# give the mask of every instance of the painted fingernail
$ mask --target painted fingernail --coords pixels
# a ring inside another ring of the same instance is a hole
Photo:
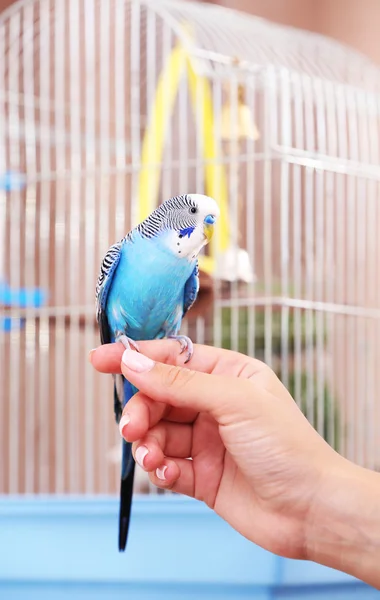
[[[95,349],[91,349],[88,355],[88,359],[91,364],[92,362],[92,356],[95,351],[98,348],[93,348]]]
[[[151,359],[140,353],[128,349],[123,352],[122,361],[126,367],[135,372],[139,373],[146,372],[150,371],[153,367],[155,363]]]
[[[123,432],[124,428],[129,424],[130,420],[130,415],[127,413],[125,413],[121,418],[119,424],[119,430],[122,437],[126,437],[125,436]]]
[[[156,469],[156,474],[157,478],[161,480],[165,480],[165,473],[168,467],[165,465],[161,467]]]
[[[139,446],[136,451],[135,456],[136,462],[142,467],[144,467],[144,460],[147,455],[149,452],[148,448],[145,446]]]

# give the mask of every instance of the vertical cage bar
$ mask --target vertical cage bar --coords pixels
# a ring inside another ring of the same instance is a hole
[[[272,145],[276,144],[278,139],[277,122],[277,89],[276,72],[274,68],[269,68],[265,79],[264,136],[263,150],[264,154],[263,175],[264,179],[263,200],[263,255],[264,263],[263,267],[264,285],[264,293],[267,298],[273,296],[273,269],[272,242],[272,223],[273,219],[272,202],[272,160],[271,151]],[[266,305],[264,311],[264,360],[270,366],[272,366],[273,309],[271,305]]]
[[[56,296],[56,303],[62,306],[66,302],[68,294],[66,289],[68,278],[66,273],[62,274],[62,267],[67,264],[66,250],[70,247],[67,243],[66,216],[67,183],[65,179],[59,182],[58,175],[66,170],[66,147],[65,114],[64,109],[66,97],[65,88],[65,60],[66,52],[65,41],[66,13],[64,0],[55,0],[54,37],[54,91],[55,145],[55,157],[56,179],[55,191],[56,195],[56,219],[55,236],[56,242],[55,269],[55,280],[54,285]],[[65,419],[65,409],[66,399],[70,393],[60,358],[61,352],[60,348],[65,347],[65,317],[57,315],[55,321],[55,333],[54,408],[55,415],[54,444],[55,453],[54,470],[55,476],[54,489],[55,493],[64,493],[65,444],[64,433],[62,425]]]
[[[181,193],[188,190],[189,172],[188,164],[189,156],[189,104],[187,80],[183,77],[180,83],[178,98],[178,127],[180,127],[180,133],[178,137],[179,147],[179,186]]]
[[[165,131],[162,171],[162,199],[164,200],[170,197],[172,191],[174,171],[172,163],[174,138],[174,130],[173,125],[174,115],[170,115],[166,132]],[[162,64],[165,65],[172,48],[172,28],[167,24],[163,22],[162,29]],[[169,104],[170,89],[168,85],[164,90],[163,111],[162,120],[164,123],[165,117],[165,113]]]
[[[306,255],[305,274],[305,294],[307,299],[312,300],[314,295],[315,271],[315,232],[314,225],[315,203],[315,171],[311,168],[306,168],[305,177],[304,194],[305,210],[305,251]],[[314,427],[314,419],[314,347],[315,315],[311,309],[306,309],[305,314],[305,332],[306,354],[307,383],[306,388],[306,406],[307,418]],[[312,80],[308,77],[303,77],[303,89],[305,101],[304,107],[305,115],[305,133],[306,149],[313,152],[315,151],[315,133],[314,129],[315,119],[315,108],[312,85]]]
[[[380,471],[380,457],[378,441],[380,434],[380,409],[377,397],[377,380],[378,366],[380,358],[380,320],[378,320],[376,328],[374,328],[374,341],[375,349],[373,363],[373,386],[376,399],[376,407],[375,418],[372,423],[376,423],[376,427],[373,448],[372,446],[374,466]],[[376,182],[374,193],[376,232],[375,241],[375,262],[374,271],[377,284],[376,286],[374,302],[376,306],[380,306],[380,261],[376,259],[380,253],[380,240],[378,234],[378,225],[380,222],[380,182]],[[380,98],[378,94],[373,100],[374,115],[375,127],[371,127],[371,146],[375,164],[379,164],[380,160]]]
[[[116,0],[113,4],[113,21],[110,14],[111,8],[110,3],[99,3],[95,10],[98,17],[98,27],[100,39],[99,66],[97,70],[99,129],[100,136],[99,145],[99,157],[100,165],[96,209],[98,213],[98,230],[95,242],[96,272],[94,277],[93,288],[100,268],[100,264],[109,244],[114,242],[109,239],[109,231],[111,218],[108,199],[112,188],[115,194],[115,210],[114,221],[115,239],[120,240],[123,234],[124,214],[119,215],[120,203],[125,203],[124,177],[118,173],[119,166],[125,164],[125,156],[122,143],[125,133],[125,116],[123,104],[124,98],[124,40],[121,34],[125,26],[124,3]],[[97,433],[99,437],[95,442],[98,449],[99,465],[101,472],[97,478],[99,489],[104,493],[109,492],[109,468],[107,457],[110,447],[108,424],[112,411],[112,397],[111,378],[107,381],[99,381],[100,389],[94,388],[94,392],[100,400],[100,409],[102,424]],[[111,159],[110,134],[110,117],[113,108],[113,112],[115,147],[114,145],[116,171],[114,188],[110,187],[110,176],[104,172],[112,166]],[[110,68],[112,68],[110,61],[110,29],[114,34],[114,72],[113,76],[114,92],[114,107],[110,107]],[[94,332],[96,345],[100,337],[97,326]],[[91,327],[90,318],[88,327]]]
[[[369,443],[368,419],[369,397],[369,377],[368,366],[370,362],[369,350],[370,346],[369,339],[370,334],[368,326],[368,319],[364,318],[356,318],[357,340],[355,367],[357,364],[357,378],[355,410],[357,414],[358,440],[358,454],[357,459],[358,463],[364,466],[366,464],[368,455],[367,450]],[[371,283],[366,278],[368,262],[369,258],[366,249],[369,233],[368,220],[370,201],[368,180],[364,177],[358,177],[357,184],[357,192],[355,212],[356,232],[356,243],[357,283],[356,301],[358,305],[367,308]],[[353,97],[353,110],[355,114],[357,127],[357,148],[359,160],[366,164],[369,164],[369,150],[368,125],[366,116],[363,112],[363,93],[359,90],[355,90]]]
[[[293,263],[292,267],[293,273],[293,293],[296,298],[302,298],[304,293],[302,282],[302,236],[304,229],[302,221],[302,167],[295,164],[292,169],[293,199]],[[301,309],[295,308],[293,312],[294,318],[293,332],[294,346],[294,396],[299,406],[301,406],[302,382],[302,346],[303,338],[302,321],[304,313]],[[304,148],[305,140],[304,113],[304,97],[302,85],[301,76],[299,74],[293,78],[293,105],[295,145],[298,150]]]
[[[157,23],[156,14],[151,10],[147,10],[146,17],[147,28],[146,35],[146,44],[147,48],[145,69],[146,77],[146,109],[145,113],[146,121],[146,127],[151,118],[153,107],[153,101],[155,94],[157,80],[156,65],[157,31]],[[152,182],[160,176],[160,172],[162,168],[162,164],[160,165],[152,165],[148,167],[151,171]],[[151,188],[149,185],[149,199],[151,198],[152,194]],[[153,144],[157,144],[157,140],[154,140]],[[164,27],[163,23],[160,27]]]
[[[196,143],[195,185],[197,193],[204,193],[204,177],[205,169],[204,152],[203,139],[202,135],[204,130],[204,121],[205,117],[204,110],[204,89],[203,82],[201,77],[197,77],[196,82],[196,107],[194,115],[195,121]],[[204,343],[204,320],[198,316],[196,320],[196,333],[195,335],[197,343]]]
[[[119,240],[126,234],[125,227],[125,199],[126,195],[125,170],[126,159],[129,152],[126,139],[126,38],[125,34],[126,22],[126,10],[124,0],[116,0],[114,7],[114,18],[113,27],[115,32],[114,57],[114,113],[113,118],[116,144],[115,153],[116,167],[115,196],[115,239]],[[139,43],[132,42],[130,59],[131,69],[131,126],[132,166],[139,159],[133,153],[139,150],[139,89],[136,89],[135,78],[137,68],[137,78],[140,64],[139,53]],[[114,242],[108,237],[108,221],[100,220],[100,243],[102,254],[106,249],[107,245]],[[104,79],[109,83],[109,64],[101,54],[100,73],[100,87]],[[133,2],[131,8],[132,17],[131,24],[132,29],[131,34],[133,40],[135,40],[135,13],[140,14],[135,2]],[[110,115],[103,115],[103,103],[101,94],[102,137],[105,133],[107,119],[110,120]],[[104,25],[101,17],[101,35],[105,37],[102,45],[109,42],[109,33]],[[104,209],[104,216],[108,220],[108,212],[105,201],[101,199],[101,209]],[[105,168],[108,159],[105,150],[102,154],[102,160]],[[139,31],[139,22],[137,22],[137,31]],[[133,196],[136,192],[133,186]]]
[[[95,15],[96,5],[94,0],[85,0],[84,8],[85,42],[85,132],[86,144],[85,167],[88,172],[95,172],[96,166],[95,139],[96,135],[95,124]],[[91,174],[85,178],[85,203],[82,216],[85,220],[85,252],[84,273],[85,289],[84,298],[87,302],[94,297],[92,293],[95,277],[93,256],[95,249],[95,208],[94,204],[95,190],[95,177]],[[84,375],[84,385],[86,421],[84,429],[84,485],[85,493],[94,493],[94,413],[93,409],[94,397],[94,389],[92,372],[86,367]],[[86,348],[91,348],[92,335],[91,333],[93,317],[85,315],[85,333],[84,340]],[[104,111],[108,112],[108,89],[103,92],[103,101],[107,106]],[[109,20],[109,15],[101,27],[106,25]],[[104,16],[105,7],[104,5],[101,15]]]
[[[36,144],[35,109],[34,99],[35,95],[33,71],[34,43],[34,15],[33,4],[24,6],[23,17],[23,35],[22,46],[23,67],[24,119],[25,148],[26,170],[27,175],[35,176],[36,170]],[[27,379],[28,400],[28,417],[26,421],[26,441],[24,458],[25,464],[25,474],[24,489],[25,493],[32,493],[34,489],[34,473],[36,461],[35,445],[36,397],[35,357],[37,349],[36,338],[36,318],[26,319],[26,364],[25,375]],[[35,255],[36,233],[36,185],[30,182],[26,189],[25,224],[26,237],[25,252],[23,259],[26,266],[25,286],[36,287],[36,259]]]
[[[335,177],[333,173],[327,172],[325,175],[326,179],[325,196],[326,201],[325,224],[325,237],[326,241],[325,256],[325,262],[326,284],[324,296],[326,302],[333,304],[335,300],[334,287],[334,277],[337,267],[335,243],[335,232],[336,200]],[[327,375],[327,382],[329,390],[331,390],[331,400],[328,406],[327,421],[327,440],[335,449],[340,450],[337,445],[338,441],[336,438],[336,411],[339,407],[336,404],[336,395],[333,387],[334,381],[333,377],[334,371],[334,364],[331,365],[331,360],[336,342],[336,326],[335,328],[336,317],[327,313],[325,320],[327,334],[326,347],[328,362],[330,366]],[[324,82],[324,95],[326,107],[326,152],[331,156],[338,156],[337,124],[333,88],[332,82]]]
[[[196,142],[196,169],[195,173],[196,183],[196,193],[205,193],[204,185],[205,165],[203,138],[204,124],[205,116],[203,106],[204,108],[204,94],[205,92],[202,77],[198,77],[196,85],[196,108],[194,116],[195,120]],[[195,337],[198,344],[203,344],[205,340],[205,322],[202,316],[198,316],[196,320],[196,330]]]
[[[189,169],[188,165],[189,157],[189,92],[187,78],[182,77],[180,82],[178,96],[178,120],[176,127],[178,132],[179,156],[179,172],[178,176],[179,188],[179,193],[185,193],[189,188]],[[181,333],[188,336],[188,321],[186,318],[181,327]]]
[[[322,170],[318,170],[315,175],[316,195],[315,218],[316,239],[315,248],[315,254],[316,258],[315,263],[315,282],[314,293],[317,301],[323,301],[323,290],[325,255],[326,246],[325,225],[325,195],[326,191],[325,184],[325,179],[326,173]],[[316,410],[317,416],[315,425],[318,432],[322,435],[324,434],[325,414],[325,378],[324,365],[325,361],[324,357],[325,353],[324,341],[325,333],[325,315],[321,310],[315,313],[316,373]],[[317,145],[318,151],[325,156],[327,152],[326,137],[326,115],[323,91],[323,83],[318,79],[314,84],[314,94],[316,109],[317,135]]]
[[[336,174],[336,206],[335,210],[336,220],[336,241],[337,247],[336,251],[337,271],[340,276],[337,277],[337,284],[335,288],[335,300],[340,303],[347,302],[345,291],[345,280],[348,276],[345,271],[346,259],[347,234],[346,230],[347,204],[345,184],[348,178],[343,175]],[[337,342],[334,349],[335,353],[340,352],[343,358],[342,362],[336,366],[342,369],[347,375],[347,379],[344,384],[343,388],[345,393],[341,406],[341,422],[339,430],[339,436],[341,440],[341,452],[348,457],[348,453],[346,430],[348,423],[348,399],[351,392],[350,385],[348,380],[349,376],[347,372],[348,366],[348,344],[345,342],[342,349],[340,339],[341,335],[346,342],[349,338],[348,327],[349,317],[343,316],[339,316],[339,328],[336,324],[337,336]],[[338,139],[338,148],[339,156],[344,159],[348,157],[347,124],[346,98],[343,88],[339,87],[335,89],[334,99],[336,107]],[[351,431],[347,431],[349,437]]]
[[[357,353],[358,345],[358,323],[361,319],[357,317],[350,317],[348,352],[348,366],[347,377],[349,389],[348,408],[348,422],[351,432],[348,449],[348,458],[353,461],[360,460],[358,432],[361,415],[356,413],[356,397],[358,393],[357,380],[360,359]],[[346,302],[355,305],[357,301],[358,285],[357,240],[357,224],[358,180],[356,176],[348,176],[347,181],[346,210],[347,214],[346,247],[346,258],[347,264],[353,266],[353,270],[347,268]],[[354,91],[349,89],[345,91],[347,103],[347,122],[349,143],[348,147],[350,159],[358,161],[359,157],[357,117],[355,107]]]
[[[288,298],[289,294],[289,262],[290,258],[289,243],[289,204],[290,200],[289,195],[289,164],[287,160],[282,160],[281,165],[281,191],[280,195],[281,247],[281,293],[282,297]],[[291,147],[291,126],[290,75],[288,71],[282,70],[280,85],[281,101],[281,115],[280,119],[281,133],[281,144],[285,147]],[[289,307],[281,306],[281,380],[287,388],[289,384]]]
[[[256,141],[249,136],[246,143],[247,153],[246,180],[246,187],[247,191],[246,202],[246,222],[247,250],[252,269],[256,272],[256,177]],[[256,318],[256,306],[253,304],[247,308],[247,349],[248,355],[255,356]],[[258,74],[255,76],[250,76],[247,81],[247,103],[255,123],[256,120],[256,95]],[[255,286],[255,277],[247,287],[247,293],[250,298],[254,298]]]
[[[377,468],[376,459],[380,430],[377,417],[379,413],[377,406],[376,376],[378,371],[377,358],[379,347],[379,343],[377,334],[379,326],[379,320],[374,328],[372,324],[368,319],[367,333],[368,339],[368,352],[369,358],[366,362],[366,371],[365,376],[368,383],[367,389],[368,399],[368,455],[366,463],[367,467],[373,469]],[[376,306],[380,280],[376,277],[378,258],[378,217],[379,213],[377,209],[378,205],[377,192],[380,184],[376,181],[369,181],[368,186],[368,206],[367,217],[369,228],[368,232],[366,262],[367,267],[365,278],[371,306]],[[366,99],[366,107],[369,163],[374,164],[380,164],[379,136],[375,130],[380,128],[379,114],[377,110],[375,97],[372,93]]]
[[[238,122],[239,116],[238,83],[237,74],[233,73],[230,78],[229,83],[229,94],[228,101],[230,108],[230,138],[228,142],[229,148],[230,182],[229,180],[229,205],[231,229],[231,248],[233,252],[233,260],[230,262],[233,270],[233,276],[231,284],[231,309],[230,325],[231,349],[235,351],[239,351],[239,316],[240,310],[238,306],[239,292],[238,263],[238,255],[240,237],[239,226],[239,177],[240,173],[239,154],[240,147],[239,138],[239,127]]]
[[[377,379],[378,367],[380,356],[380,320],[378,320],[377,326],[374,330],[374,341],[375,349],[373,363],[373,382],[374,393],[376,400],[376,405],[375,419],[373,419],[372,424],[376,423],[376,427],[372,449],[373,455],[373,463],[379,471],[380,467],[380,457],[378,441],[380,434],[380,409],[377,397]],[[376,231],[375,240],[375,263],[374,270],[376,283],[377,282],[374,301],[376,306],[380,306],[380,261],[376,260],[380,252],[380,240],[378,234],[378,225],[380,222],[380,182],[376,182],[374,193]],[[380,164],[380,98],[378,94],[373,100],[374,116],[376,127],[371,127],[371,141],[372,155],[376,164]]]
[[[81,60],[83,60],[80,44],[81,1],[75,0],[69,0],[69,76],[70,98],[70,140],[71,144],[70,161],[70,169],[72,173],[81,173],[82,167],[81,124]],[[70,284],[69,307],[73,309],[78,303],[78,292],[80,285],[78,262],[78,256],[80,256],[80,221],[81,177],[73,177],[70,182],[69,209],[70,229],[70,253],[69,260]],[[79,491],[79,471],[78,467],[79,455],[79,448],[78,419],[79,409],[73,397],[69,396],[67,400],[66,454],[67,484],[67,489],[71,494]],[[79,331],[79,318],[75,311],[70,318],[70,327],[67,341],[66,337],[63,351],[68,351],[68,358],[65,362],[71,377],[70,384],[78,389],[80,381],[78,363],[76,356],[80,346]],[[60,358],[64,360],[62,353]]]
[[[131,6],[131,33],[130,60],[131,70],[130,74],[131,88],[130,97],[131,107],[130,118],[132,173],[132,193],[130,213],[132,226],[136,225],[138,221],[137,211],[138,195],[137,191],[138,171],[140,167],[141,157],[141,145],[140,141],[142,126],[141,120],[142,104],[141,91],[143,83],[141,79],[141,73],[144,67],[140,50],[140,32],[142,31],[141,18],[141,8],[139,2],[133,2]],[[155,62],[152,58],[152,50],[155,46],[154,17],[149,10],[149,24],[150,31],[147,32],[147,44],[149,49],[147,53],[145,90],[147,94],[146,100],[147,106],[152,97],[152,91],[154,91],[155,71]],[[145,113],[145,118],[149,117],[148,107]],[[150,78],[153,78],[153,88],[150,86]]]
[[[10,333],[10,350],[9,399],[12,399],[9,409],[9,493],[18,493],[20,489],[20,452],[18,432],[19,428],[20,396],[20,380],[24,373],[20,377],[21,357],[21,335],[18,322],[12,320],[12,329]],[[8,83],[10,94],[8,105],[8,124],[7,133],[9,141],[9,165],[11,170],[17,172],[22,168],[20,160],[20,115],[18,103],[20,63],[19,43],[21,28],[20,12],[14,12],[10,18],[9,29],[9,40],[10,44],[6,68],[8,72]],[[21,285],[20,258],[21,202],[22,198],[20,191],[12,190],[8,197],[13,206],[9,214],[10,240],[9,273],[9,285],[14,289],[19,289]]]
[[[222,294],[222,284],[219,271],[221,257],[215,253],[217,275],[214,279],[214,298],[215,296],[213,315],[213,344],[218,347],[223,347],[224,330],[223,317],[223,310],[218,301]],[[215,117],[214,126],[214,136],[216,147],[216,152],[221,170],[225,168],[223,157],[221,126],[222,98],[222,84],[220,76],[216,75],[213,79],[212,96]],[[220,248],[220,238],[221,234],[220,227],[216,227],[214,248]],[[220,189],[220,179],[216,181],[214,179],[214,184],[217,196]],[[214,174],[215,179],[217,179],[217,169],[215,169]]]
[[[6,148],[7,141],[6,136],[7,126],[5,113],[7,96],[5,86],[5,66],[6,62],[5,45],[5,23],[0,24],[0,56],[4,57],[4,60],[0,60],[0,178],[2,178],[6,172],[7,167]],[[3,187],[0,185],[0,286],[5,284],[6,266],[6,230],[7,208],[7,195]],[[7,429],[5,404],[9,402],[8,398],[4,397],[3,401],[0,401],[0,434],[4,451],[4,459],[0,461],[0,493],[5,493],[6,489],[6,465],[5,465],[7,454],[5,447],[6,439],[6,427]],[[0,310],[0,378],[3,391],[5,387],[5,375],[6,345],[5,320],[3,320],[3,312]]]
[[[40,111],[40,130],[44,136],[44,140],[40,142],[40,174],[41,178],[40,191],[40,232],[39,259],[40,287],[50,291],[50,303],[52,303],[50,272],[54,250],[52,242],[55,238],[52,219],[54,214],[53,209],[52,194],[53,186],[50,180],[52,165],[52,152],[50,122],[52,110],[51,91],[52,50],[51,45],[51,16],[52,6],[50,0],[40,3],[40,31],[45,32],[39,38],[39,91],[40,97],[46,105],[46,109]],[[49,402],[49,393],[51,377],[48,366],[48,352],[50,345],[50,330],[48,318],[39,318],[39,349],[38,356],[39,360],[38,417],[38,488],[41,493],[47,493],[49,489],[49,429],[45,424],[50,423],[51,413]]]

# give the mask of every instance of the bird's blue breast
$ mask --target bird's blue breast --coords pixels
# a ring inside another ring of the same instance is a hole
[[[183,308],[184,285],[194,269],[194,264],[186,259],[177,257],[172,251],[163,244],[161,238],[144,239],[140,235],[136,235],[133,242],[127,240],[122,248],[120,260],[113,278],[111,287],[108,294],[106,308],[107,318],[113,337],[123,332],[133,340],[152,339],[174,333],[173,328],[180,322]]]

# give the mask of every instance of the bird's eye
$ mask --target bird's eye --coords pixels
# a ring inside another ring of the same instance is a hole
[[[191,207],[190,209],[190,213],[195,214],[197,213],[197,208],[195,207]]]

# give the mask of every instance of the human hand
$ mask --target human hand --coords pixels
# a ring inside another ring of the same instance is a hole
[[[121,344],[103,345],[91,353],[91,362],[98,371],[122,374],[141,391],[127,403],[120,426],[126,440],[133,443],[133,456],[157,486],[194,497],[205,502],[244,536],[272,552],[295,558],[307,558],[308,530],[315,505],[343,459],[319,436],[303,415],[292,398],[271,369],[259,361],[234,352],[195,344],[193,358],[184,369],[177,341],[164,340],[138,343],[142,354],[124,349]]]

